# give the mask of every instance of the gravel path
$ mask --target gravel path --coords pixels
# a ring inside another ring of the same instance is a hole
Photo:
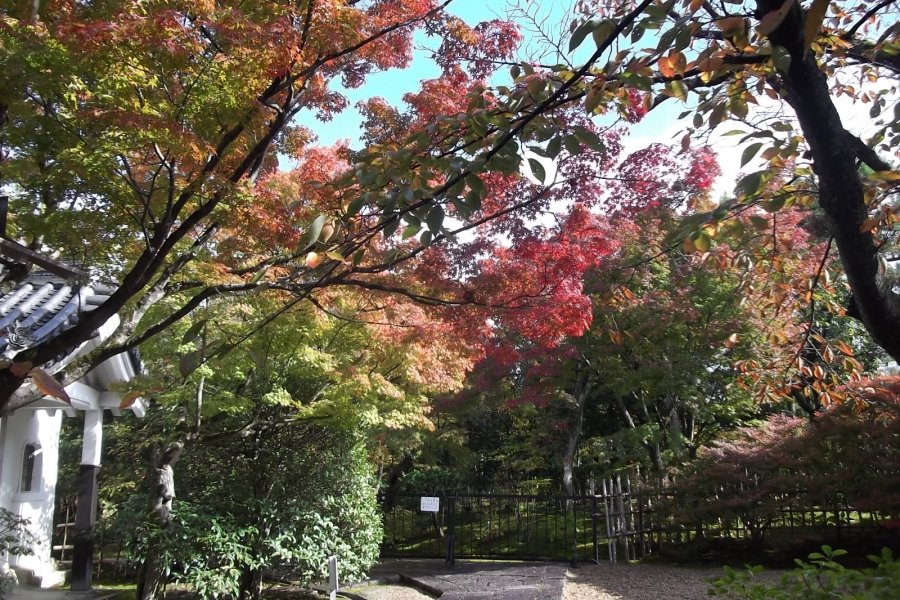
[[[722,567],[699,568],[658,564],[583,564],[566,572],[564,587],[562,582],[565,566],[558,563],[502,563],[478,562],[458,563],[455,569],[447,569],[441,561],[385,561],[377,569],[381,581],[391,581],[390,585],[363,585],[351,589],[371,600],[428,600],[429,596],[414,588],[396,584],[396,573],[405,573],[444,592],[442,600],[468,600],[483,599],[506,600],[708,600],[708,578],[717,578],[723,575]],[[778,581],[783,571],[767,571],[757,578],[762,582]]]
[[[395,585],[373,585],[371,586],[363,586],[349,589],[362,595],[369,600],[433,600],[432,597],[410,587]]]
[[[568,571],[564,592],[564,600],[701,600],[710,598],[707,592],[710,586],[705,579],[712,577],[717,578],[723,575],[722,568],[696,568],[677,566],[649,564],[620,564],[614,565],[600,564],[598,565],[584,565]],[[760,577],[776,580],[781,576],[777,571]]]

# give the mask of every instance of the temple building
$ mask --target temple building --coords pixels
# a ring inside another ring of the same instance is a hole
[[[30,532],[37,541],[31,549],[33,554],[0,556],[0,565],[16,569],[20,579],[44,587],[62,583],[65,577],[51,558],[51,544],[54,520],[60,432],[63,419],[84,412],[84,431],[78,485],[78,504],[72,578],[73,589],[89,589],[94,546],[88,534],[96,521],[97,477],[100,468],[104,416],[117,416],[126,411],[142,417],[147,406],[141,398],[124,407],[116,385],[131,380],[141,369],[136,354],[122,353],[108,359],[78,380],[65,386],[70,402],[53,397],[36,395],[33,388],[19,390],[37,398],[0,417],[0,508],[29,521]],[[42,257],[35,259],[30,250],[6,239],[0,239],[0,360],[15,362],[17,355],[58,335],[78,322],[80,316],[102,304],[116,288],[93,282],[79,269]],[[118,317],[114,316],[97,330],[92,338],[51,363],[39,366],[50,375],[58,374],[107,340],[119,325]]]

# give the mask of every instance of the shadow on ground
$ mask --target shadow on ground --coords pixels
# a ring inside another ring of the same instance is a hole
[[[425,590],[430,588],[440,595],[441,600],[470,600],[483,599],[506,600],[561,600],[565,581],[566,567],[563,563],[458,561],[453,568],[446,566],[443,560],[413,560],[394,559],[383,561],[370,571],[372,580],[395,581],[402,575],[422,584]]]

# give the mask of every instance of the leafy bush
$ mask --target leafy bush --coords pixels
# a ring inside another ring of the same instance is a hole
[[[754,578],[765,570],[760,566],[748,566],[744,572],[725,567],[724,577],[711,581],[710,595],[731,600],[821,600],[839,598],[846,600],[892,600],[897,598],[900,590],[900,561],[895,559],[889,548],[883,548],[880,556],[872,555],[867,556],[875,564],[873,568],[857,569],[845,567],[835,560],[847,554],[844,550],[823,546],[821,551],[809,555],[809,562],[796,559],[797,568],[782,577],[778,584],[757,583]]]
[[[30,520],[22,518],[6,509],[0,507],[0,553],[7,553],[11,555],[29,555],[33,553],[32,549],[37,540],[31,532],[29,528],[30,524]]]
[[[132,558],[144,563],[151,547],[161,548],[163,553],[164,574],[170,582],[189,585],[201,598],[237,597],[241,575],[245,566],[258,566],[259,562],[253,555],[247,540],[257,533],[254,527],[242,527],[231,515],[215,515],[198,506],[182,501],[176,501],[172,526],[162,530],[143,517],[147,504],[145,496],[135,495],[119,510],[119,523],[128,534],[126,538]]]
[[[173,524],[164,530],[154,526],[145,516],[148,503],[146,497],[135,495],[119,512],[121,528],[127,529],[132,557],[140,561],[145,559],[150,548],[162,549],[165,577],[170,582],[188,585],[202,598],[237,598],[248,590],[248,576],[274,572],[306,584],[327,579],[327,558],[335,554],[339,560],[339,575],[342,581],[360,579],[377,559],[382,535],[382,527],[373,478],[364,446],[350,436],[338,434],[330,438],[315,437],[322,445],[302,453],[298,446],[282,455],[282,469],[270,468],[266,475],[275,478],[277,483],[267,497],[254,497],[252,487],[244,486],[241,478],[230,479],[228,484],[199,490],[173,502]],[[201,467],[207,458],[197,453],[195,467]],[[292,463],[290,457],[300,460],[312,456],[304,464]]]
[[[297,513],[294,521],[281,524],[282,534],[273,536],[268,552],[280,554],[282,563],[291,568],[293,577],[304,584],[327,579],[327,558],[333,555],[339,558],[339,576],[342,581],[360,580],[377,560],[383,533],[381,514],[378,506],[374,481],[364,448],[358,445],[352,451],[341,471],[342,492],[317,497],[310,508]]]
[[[740,429],[730,438],[704,449],[698,459],[685,468],[670,489],[675,499],[658,509],[660,513],[690,525],[714,525],[740,521],[756,542],[762,541],[772,522],[783,514],[783,508],[800,495],[807,505],[842,506],[889,515],[900,510],[900,377],[867,381],[854,397],[820,412],[813,420],[776,414],[760,426]]]
[[[9,555],[29,555],[33,553],[33,547],[37,540],[29,529],[30,521],[22,518],[6,509],[0,507],[0,552]],[[18,582],[15,572],[10,569],[5,569],[0,572],[0,600],[7,597],[13,590]]]

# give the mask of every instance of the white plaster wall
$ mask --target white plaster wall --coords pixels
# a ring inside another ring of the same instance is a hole
[[[0,506],[31,521],[30,530],[38,540],[33,555],[10,557],[8,562],[13,566],[30,570],[40,577],[54,570],[51,554],[51,543],[57,474],[59,442],[62,414],[59,410],[27,410],[20,410],[8,417],[3,418],[0,433],[3,460],[0,475]],[[28,443],[37,443],[41,449],[39,470],[36,463],[31,492],[21,491],[24,448]]]

